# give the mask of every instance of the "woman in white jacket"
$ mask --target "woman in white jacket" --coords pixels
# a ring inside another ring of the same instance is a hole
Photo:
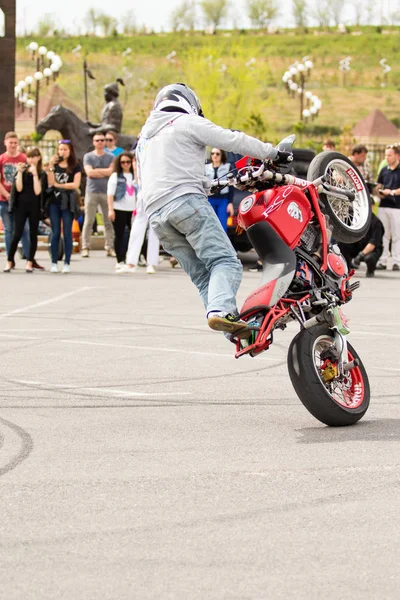
[[[209,197],[209,202],[214,209],[223,228],[227,233],[227,219],[228,215],[233,216],[234,212],[233,201],[233,187],[226,186],[219,193]],[[231,165],[227,161],[227,156],[224,150],[217,148],[213,148],[211,152],[211,162],[205,165],[205,172],[208,178],[211,180],[218,178],[224,178],[231,170]]]
[[[158,264],[159,256],[159,240],[154,231],[148,222],[148,218],[144,210],[140,192],[139,190],[137,201],[136,212],[130,233],[128,249],[126,257],[126,264],[122,265],[117,271],[119,273],[136,273],[141,249],[143,244],[147,228],[149,227],[147,246],[147,253],[146,257],[147,269],[147,274],[153,274],[156,272],[155,268]]]
[[[115,236],[114,241],[114,246],[117,259],[116,270],[125,266],[126,245],[125,238],[125,233],[126,229],[131,230],[132,217],[136,209],[137,186],[134,173],[135,159],[131,153],[124,152],[114,159],[114,170],[108,181],[107,190],[108,212],[108,216],[114,227]]]

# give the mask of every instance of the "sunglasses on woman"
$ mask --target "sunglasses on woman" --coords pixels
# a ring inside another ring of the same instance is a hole
[[[219,152],[212,152],[211,155],[215,155],[219,156],[222,154]]]
[[[59,146],[61,144],[70,144],[71,142],[71,140],[67,139],[63,139],[65,140],[59,140],[58,142]]]
[[[130,160],[121,160],[120,162],[121,166],[123,164],[130,164],[133,162]]]

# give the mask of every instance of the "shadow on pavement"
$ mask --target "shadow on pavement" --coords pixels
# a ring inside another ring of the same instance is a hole
[[[376,419],[378,420],[364,421],[352,426],[332,428],[325,426],[314,427],[295,430],[301,435],[297,442],[303,444],[336,443],[340,442],[369,441],[373,442],[378,441],[400,441],[400,419]]]

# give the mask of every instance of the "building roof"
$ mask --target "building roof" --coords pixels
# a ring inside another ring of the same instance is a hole
[[[366,117],[357,123],[353,130],[353,133],[356,138],[366,138],[379,140],[380,139],[386,140],[388,139],[396,141],[400,138],[400,133],[396,126],[385,116],[383,112],[378,109],[375,109]]]

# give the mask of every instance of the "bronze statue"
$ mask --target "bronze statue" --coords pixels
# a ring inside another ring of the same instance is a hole
[[[59,105],[52,108],[48,114],[38,124],[36,129],[39,134],[43,135],[50,130],[55,130],[60,132],[63,139],[70,139],[73,145],[78,158],[81,159],[85,153],[91,149],[92,145],[92,136],[90,128],[86,121],[82,121],[74,112],[62,106]],[[131,150],[136,141],[137,137],[118,133],[117,144],[125,150]],[[103,131],[102,127],[99,131]]]
[[[118,99],[119,91],[118,83],[125,84],[121,79],[117,79],[115,83],[107,84],[104,88],[104,96],[106,103],[102,111],[101,118],[101,123],[97,125],[87,122],[90,128],[89,131],[92,135],[96,133],[110,131],[121,132],[123,115],[121,106]]]

